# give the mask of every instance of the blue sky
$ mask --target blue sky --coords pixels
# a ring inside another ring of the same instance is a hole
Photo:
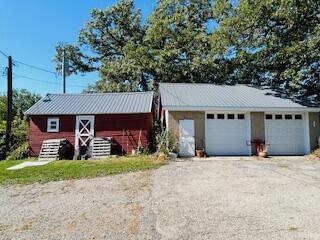
[[[80,1],[70,0],[30,0],[26,1],[16,0],[2,1],[0,12],[0,49],[7,54],[12,56],[14,60],[23,62],[53,71],[54,71],[54,64],[52,61],[55,51],[54,47],[59,42],[75,43],[80,29],[89,18],[91,9],[96,8],[104,8],[114,4],[117,0],[84,0]],[[38,81],[16,76],[14,77],[13,82],[14,88],[25,88],[32,92],[43,95],[47,93],[61,93],[61,77],[24,66],[17,63],[13,70],[14,74],[34,78],[42,81]],[[83,76],[77,75],[67,78],[67,92],[72,93],[81,92],[84,86],[95,81],[99,76],[95,73]],[[156,0],[135,0],[136,7],[141,9],[144,19],[150,14],[155,6]],[[1,75],[3,68],[7,66],[7,59],[0,54],[0,92],[6,92],[6,77]]]

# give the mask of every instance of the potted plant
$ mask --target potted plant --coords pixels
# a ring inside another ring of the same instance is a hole
[[[267,146],[263,143],[259,143],[261,144],[257,144],[257,153],[259,157],[266,158],[268,155],[268,151]]]
[[[203,149],[197,149],[196,152],[196,156],[200,158],[204,158],[205,156],[205,150]]]
[[[177,150],[175,142],[173,138],[168,131],[164,130],[162,131],[161,131],[156,135],[156,139],[158,156],[159,160],[166,160],[168,156],[172,158],[176,158],[177,156]]]
[[[159,153],[158,158],[158,160],[162,161],[166,161],[167,159],[167,155],[164,153]]]

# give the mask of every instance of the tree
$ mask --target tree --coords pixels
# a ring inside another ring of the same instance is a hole
[[[28,126],[26,117],[24,114],[24,112],[39,100],[40,96],[36,94],[33,94],[24,89],[20,90],[13,90],[13,112],[12,135],[12,145],[10,151],[17,149],[20,145],[27,141],[28,130]],[[3,94],[4,95],[0,95],[0,136],[5,136],[6,124],[7,100],[7,96]],[[0,138],[0,160],[6,158],[4,157],[8,154],[5,150],[4,138]]]
[[[219,63],[219,55],[214,46],[214,42],[210,41],[213,26],[209,25],[214,23],[212,12],[212,2],[209,0],[195,0],[191,1],[181,0],[161,0],[149,19],[145,39],[150,51],[153,61],[151,64],[155,74],[156,81],[171,82],[217,82],[216,73]]]
[[[281,93],[285,96],[290,96],[294,95],[297,101],[306,101],[305,97],[315,100],[320,100],[319,92],[320,80],[320,13],[319,2],[315,0],[300,1],[296,0],[289,0],[285,1],[277,0],[252,1],[248,0],[243,0],[239,1],[239,6],[232,6],[231,1],[225,1],[221,0],[216,3],[216,14],[221,21],[219,22],[220,28],[215,32],[215,37],[224,42],[225,54],[231,56],[232,67],[229,69],[228,76],[234,77],[238,82],[251,83],[258,85],[270,86]]]
[[[113,91],[135,91],[152,89],[159,82],[219,82],[219,79],[215,73],[220,67],[221,56],[211,40],[214,21],[212,14],[212,0],[195,0],[191,1],[181,0],[159,0],[157,7],[146,23],[142,25],[140,10],[135,10],[133,0],[123,0],[104,10],[94,9],[91,14],[91,18],[86,25],[80,32],[78,46],[68,46],[67,50],[71,60],[70,72],[76,73],[99,69],[100,79],[87,90],[100,92]],[[61,46],[58,46],[56,55],[57,69],[61,69]],[[84,49],[91,50],[86,55]]]
[[[56,49],[56,55],[54,59],[57,63],[57,70],[61,69],[62,51],[63,47],[69,60],[68,74],[98,70],[100,74],[100,78],[98,82],[91,87],[91,90],[103,92],[108,91],[126,91],[139,90],[140,86],[145,91],[148,87],[148,75],[144,68],[143,60],[144,58],[144,49],[141,45],[143,40],[144,28],[141,23],[141,14],[139,10],[135,10],[134,5],[132,0],[122,0],[113,6],[104,10],[94,9],[91,13],[91,18],[80,32],[77,46],[68,45],[64,46],[58,45]],[[83,49],[91,50],[88,54]]]
[[[140,11],[135,9],[133,0],[122,0],[112,6],[103,10],[94,9],[91,14],[91,18],[86,25],[80,32],[78,44],[74,46],[65,45],[70,64],[68,73],[79,73],[98,70],[101,78],[87,90],[100,92],[113,91],[135,91],[155,89],[158,82],[205,82],[223,84],[248,83],[258,86],[270,86],[284,96],[299,96],[300,101],[308,99],[319,100],[320,79],[320,11],[318,1],[314,0],[307,0],[302,2],[298,0],[265,0],[261,1],[243,0],[158,0],[156,8],[145,23],[142,24]],[[58,45],[56,55],[57,69],[61,68],[62,47]]]

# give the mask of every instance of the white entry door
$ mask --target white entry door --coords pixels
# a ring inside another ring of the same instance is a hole
[[[195,154],[195,131],[194,120],[179,120],[180,130],[180,148],[179,155],[182,157],[193,157]]]
[[[268,151],[268,155],[305,155],[307,147],[305,127],[305,115],[300,113],[295,114],[291,113],[284,114],[280,113],[276,114],[272,113],[265,113],[265,130],[266,140],[270,145]]]
[[[78,149],[78,147],[82,147],[83,146],[88,147],[88,148],[92,146],[92,140],[94,137],[94,116],[76,116],[76,120],[75,139],[75,148]]]
[[[247,141],[250,140],[250,135],[248,130],[250,123],[250,118],[249,114],[241,113],[207,113],[206,116],[206,151],[208,155],[215,156],[223,155],[227,156],[238,155],[238,156],[250,154],[250,150],[247,144]]]

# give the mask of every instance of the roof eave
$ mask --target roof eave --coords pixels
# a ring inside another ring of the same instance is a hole
[[[256,112],[277,112],[281,111],[292,112],[320,112],[320,108],[314,107],[221,107],[201,106],[175,106],[163,105],[163,108],[170,111],[237,111]]]
[[[26,116],[62,116],[79,115],[100,115],[117,114],[144,114],[151,113],[151,111],[148,111],[144,112],[118,112],[100,113],[26,113]]]

